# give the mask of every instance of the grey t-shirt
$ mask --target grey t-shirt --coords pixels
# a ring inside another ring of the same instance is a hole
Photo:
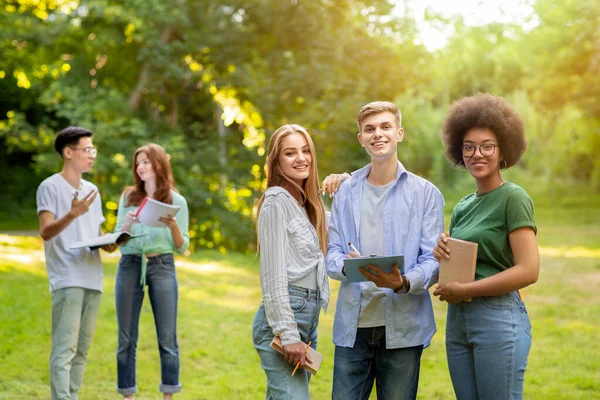
[[[100,195],[97,196],[87,212],[75,219],[60,233],[53,238],[44,242],[47,270],[51,292],[66,287],[79,287],[102,291],[102,263],[100,257],[99,250],[91,250],[87,248],[72,250],[68,249],[71,245],[79,241],[94,238],[99,236],[100,227],[104,220]],[[64,216],[71,210],[72,200],[77,191],[80,200],[91,191],[98,189],[95,185],[82,179],[82,187],[79,191],[69,184],[61,175],[57,173],[44,180],[38,188],[36,196],[38,216],[42,211],[49,211],[58,219]]]
[[[377,255],[384,255],[383,226],[383,210],[385,199],[395,183],[394,181],[382,186],[373,186],[365,179],[363,186],[363,192],[361,208],[360,235],[360,251],[362,256]],[[385,325],[386,310],[386,289],[378,288],[373,282],[361,282],[361,310],[359,316],[358,326],[361,328],[383,326]]]

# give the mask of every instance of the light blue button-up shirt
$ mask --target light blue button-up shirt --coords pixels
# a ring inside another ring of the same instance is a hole
[[[410,172],[398,161],[398,167],[395,184],[385,200],[383,212],[384,248],[385,255],[404,255],[404,272],[411,284],[409,294],[396,294],[390,289],[386,289],[386,348],[391,349],[423,345],[427,347],[436,330],[431,299],[428,289],[438,281],[439,265],[431,253],[444,226],[443,217],[444,200],[441,192],[430,182]],[[352,177],[342,183],[334,198],[329,226],[329,242],[326,260],[327,274],[332,278],[341,281],[334,322],[333,339],[335,345],[343,347],[354,347],[361,301],[361,283],[349,283],[342,272],[343,260],[350,251],[348,242],[354,243],[360,252],[360,227],[363,184],[371,169],[370,164],[352,173]]]

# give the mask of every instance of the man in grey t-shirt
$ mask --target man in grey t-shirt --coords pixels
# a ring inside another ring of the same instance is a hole
[[[63,167],[60,173],[54,174],[42,182],[37,191],[37,211],[40,223],[40,234],[44,241],[47,270],[52,296],[52,349],[50,359],[50,375],[52,400],[77,399],[77,394],[82,382],[87,354],[95,328],[102,289],[102,264],[98,250],[82,249],[70,250],[70,246],[78,241],[97,237],[102,234],[101,225],[104,221],[101,200],[96,186],[82,179],[82,174],[92,168],[97,152],[92,143],[92,132],[81,127],[70,127],[60,131],[55,140],[55,148],[63,160]],[[114,251],[117,246],[102,246],[106,251]]]

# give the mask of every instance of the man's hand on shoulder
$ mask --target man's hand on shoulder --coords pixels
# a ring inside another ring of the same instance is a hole
[[[336,192],[343,181],[351,177],[350,173],[344,173],[342,174],[332,174],[327,176],[324,180],[321,187],[320,191],[323,195],[327,194],[332,198]]]

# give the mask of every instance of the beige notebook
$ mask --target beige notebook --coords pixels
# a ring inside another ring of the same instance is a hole
[[[476,243],[452,238],[448,238],[447,244],[450,249],[450,259],[443,259],[440,263],[439,284],[450,282],[468,283],[474,281],[476,265],[478,244]],[[465,301],[471,301],[470,298]]]
[[[315,376],[319,369],[324,356],[320,353],[315,350],[310,346],[307,353],[313,362],[309,364],[307,363],[303,368]],[[269,345],[278,352],[284,355],[284,349],[282,345],[281,340],[279,336],[275,336]],[[307,344],[302,342],[305,347]]]

